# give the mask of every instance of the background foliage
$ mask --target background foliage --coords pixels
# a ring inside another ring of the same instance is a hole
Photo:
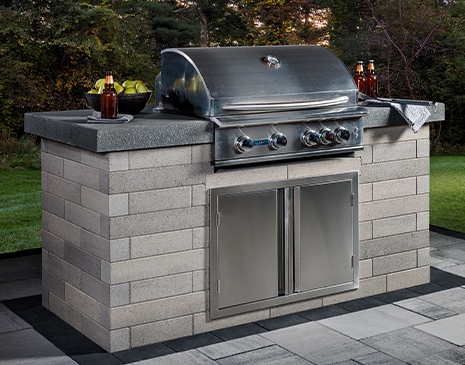
[[[24,112],[86,108],[83,95],[97,79],[103,77],[105,70],[112,69],[117,81],[132,78],[142,79],[152,88],[159,69],[160,51],[168,47],[197,46],[228,46],[278,44],[320,44],[331,49],[353,70],[357,60],[374,59],[379,76],[381,96],[389,97],[423,99],[446,102],[446,121],[432,124],[432,147],[438,151],[461,150],[465,134],[463,118],[465,105],[465,46],[465,0],[231,0],[161,0],[157,1],[95,0],[3,0],[0,4],[0,117],[0,132],[17,138],[22,135],[23,118]]]

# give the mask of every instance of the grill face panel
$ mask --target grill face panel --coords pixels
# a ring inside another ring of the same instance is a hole
[[[349,70],[333,52],[319,46],[310,45],[306,46],[275,46],[165,49],[162,53],[162,69],[156,80],[156,108],[165,111],[208,118],[216,124],[213,163],[216,167],[348,152],[363,148],[363,116],[368,112],[357,104],[358,91]]]

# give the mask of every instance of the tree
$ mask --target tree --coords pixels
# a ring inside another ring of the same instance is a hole
[[[29,2],[12,0],[7,4],[0,6],[0,63],[8,67],[0,67],[0,130],[13,134],[21,134],[24,112],[36,111],[78,109],[86,107],[84,94],[98,78],[102,77],[107,69],[112,69],[116,79],[140,78],[150,85],[159,69],[159,54],[162,47],[191,44],[196,42],[197,28],[173,17],[177,8],[174,3],[153,1],[112,1],[36,0]]]
[[[386,55],[388,77],[386,77],[388,95],[391,96],[394,87],[393,83],[403,80],[403,84],[396,87],[398,93],[400,88],[406,96],[415,99],[421,92],[422,87],[417,66],[420,58],[429,56],[429,53],[434,52],[433,45],[434,38],[442,28],[456,2],[451,1],[399,0],[366,0],[376,25],[373,40],[373,46],[383,51]]]

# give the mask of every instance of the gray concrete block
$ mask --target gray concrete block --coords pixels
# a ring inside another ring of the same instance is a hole
[[[129,151],[120,151],[118,152],[109,153],[108,155],[109,163],[109,172],[120,171],[124,171],[129,169]]]
[[[52,293],[59,298],[64,299],[65,289],[65,283],[63,280],[53,273],[49,271],[43,269],[42,274],[42,286],[47,290]]]
[[[193,277],[192,272],[185,273],[138,281],[132,282],[130,283],[131,303],[135,303],[163,298],[172,296],[181,295],[193,292]]]
[[[135,326],[181,317],[192,315],[194,313],[204,312],[206,307],[206,298],[203,292],[189,294],[166,298],[124,306],[113,308],[110,310],[111,330],[131,326]]]
[[[200,184],[202,185],[195,185],[191,187],[192,202],[191,203],[192,206],[201,205],[208,205],[209,203],[209,195],[204,184]]]
[[[63,258],[64,256],[64,240],[54,235],[49,233],[48,231],[42,230],[42,248],[47,251],[54,254],[55,256]]]
[[[199,206],[189,208],[175,209],[167,211],[154,212],[117,217],[110,218],[110,238],[112,239],[165,232],[205,226],[208,224],[208,214],[207,209],[203,206]]]
[[[402,179],[385,181],[373,183],[373,200],[380,200],[398,197],[405,196],[413,195],[417,194],[417,181],[416,177],[411,177]]]
[[[394,161],[377,163],[362,165],[360,176],[360,183],[365,183],[401,179],[410,177],[421,176],[429,174],[429,158],[421,158],[417,159]]]
[[[48,257],[48,271],[59,278],[68,283],[78,288],[81,288],[82,273],[80,269],[66,261],[62,258],[56,256],[49,252]]]
[[[58,177],[54,175],[48,174],[46,181],[47,181],[47,186],[46,191],[54,195],[62,198],[73,203],[80,204],[81,192],[80,185],[68,180]]]
[[[430,216],[429,211],[424,211],[426,212],[421,212],[417,213],[417,230],[429,230]]]
[[[430,270],[429,266],[424,266],[419,268],[393,273],[387,275],[387,291],[392,291],[414,286],[425,284],[430,282]]]
[[[108,196],[108,202],[109,206],[108,215],[110,217],[125,215],[129,214],[129,194],[116,194]]]
[[[392,217],[417,213],[418,212],[428,211],[429,207],[429,194],[421,194],[423,195],[418,195],[394,198],[370,202],[360,203],[359,216],[361,222],[365,221],[376,220]]]
[[[67,283],[65,285],[65,301],[73,308],[92,319],[97,323],[101,323],[102,313],[102,304],[95,299]]]
[[[417,218],[416,214],[410,214],[408,215],[404,215],[382,219],[377,220],[373,221],[373,238],[395,235],[401,234],[409,232],[413,232],[417,230]]]
[[[373,199],[373,184],[369,183],[365,184],[360,184],[359,187],[358,191],[359,197],[359,202],[365,202],[372,201]]]
[[[193,228],[192,233],[193,231],[193,249],[208,247],[209,247],[209,237],[210,239],[209,232],[209,227],[200,227],[198,228]]]
[[[147,279],[188,272],[205,269],[208,259],[206,255],[207,251],[204,249],[198,249],[196,250],[186,251],[162,255],[113,263],[111,265],[111,284],[130,282]]]
[[[68,160],[64,160],[64,178],[75,183],[89,187],[93,189],[98,190],[100,186],[100,170],[93,167],[72,161]]]
[[[53,141],[49,139],[42,139],[41,141],[42,151],[73,161],[80,162],[81,160],[81,155],[82,149],[68,145],[58,142]]]
[[[417,251],[417,265],[418,267],[430,265],[430,250],[428,246],[427,248],[419,249]]]
[[[80,248],[66,242],[64,252],[64,259],[71,264],[75,266],[85,272],[97,278],[100,278],[101,266],[100,259],[85,251]]]
[[[429,175],[425,175],[423,176],[418,176],[417,179],[417,194],[422,194],[429,193],[430,191],[430,177]]]
[[[123,239],[112,240],[110,244],[110,262],[114,262],[127,260],[130,259],[130,239],[128,238],[121,238]]]
[[[58,196],[45,191],[42,191],[42,210],[43,210],[61,218],[65,218],[65,200],[62,198]]]
[[[373,163],[375,163],[398,160],[413,159],[417,157],[417,145],[415,140],[410,141],[406,141],[402,142],[381,144],[377,144],[373,146]]]
[[[179,317],[140,325],[131,327],[131,346],[134,347],[143,346],[149,344],[188,336],[192,335],[192,315]],[[161,359],[157,357],[157,361]]]
[[[191,146],[183,146],[181,147],[168,147],[156,149],[146,149],[129,151],[129,168],[132,170],[142,169],[165,166],[181,165],[190,164],[191,162]]]
[[[138,235],[130,238],[130,257],[134,259],[144,257],[189,250],[193,247],[193,229],[187,229],[185,230],[181,230],[141,236]]]
[[[359,263],[359,278],[361,279],[368,278],[373,276],[373,260],[371,259],[367,259],[369,260],[361,260]]]
[[[64,178],[64,159],[61,157],[47,153],[43,152],[41,154],[41,170],[44,172],[60,177]]]
[[[100,258],[107,261],[110,261],[111,257],[110,247],[111,243],[109,239],[100,236],[96,234],[86,230],[81,230],[80,241],[77,246],[81,247],[85,251],[89,253],[97,258]]]
[[[85,186],[81,186],[81,199],[80,203],[83,207],[93,211],[100,214],[109,215],[109,196],[97,190],[89,188]]]
[[[429,138],[427,139],[421,139],[417,140],[417,158],[425,157],[429,158],[430,154],[430,140]]]
[[[49,310],[58,316],[73,327],[79,331],[81,330],[82,326],[82,315],[80,310],[73,307],[62,298],[58,297],[51,292],[49,294],[49,307],[48,305]]]
[[[114,172],[109,175],[109,193],[114,194],[166,188],[195,185],[205,183],[205,176],[210,172],[211,168],[208,164],[196,164],[194,165],[187,165],[171,166],[118,172]]]
[[[100,221],[100,214],[91,210],[78,205],[71,202],[65,201],[65,217],[66,221],[76,225],[92,232],[96,234],[100,234],[101,230]]]
[[[79,162],[80,162],[85,165],[98,169],[98,170],[109,171],[109,158],[110,154],[108,154],[96,153],[88,150],[82,149],[81,152],[81,158]]]
[[[196,164],[197,163],[210,163],[210,162],[212,158],[211,156],[212,152],[212,144],[198,144],[200,145],[195,145],[191,146],[192,152],[192,163]]]
[[[206,177],[205,185],[207,190],[227,186],[234,186],[246,184],[253,184],[261,182],[284,180],[288,178],[288,168],[284,165],[279,165],[277,166],[269,167],[263,166],[252,168],[248,168],[237,170],[222,170],[215,173],[212,170]]]
[[[413,250],[396,254],[373,258],[373,275],[375,276],[405,270],[412,269],[417,266],[417,251]]]
[[[42,228],[57,237],[66,241],[79,245],[80,243],[80,236],[81,228],[63,219],[43,211],[42,214]]]
[[[393,143],[395,142],[408,141],[420,139],[429,139],[429,128],[425,127],[420,129],[415,135],[412,131],[407,125],[403,126],[392,126],[381,128],[372,128],[364,130],[364,143],[369,145],[376,144]]]
[[[151,212],[190,207],[191,205],[191,186],[187,187],[169,188],[131,193],[129,195],[129,214],[134,214]]]
[[[389,236],[360,242],[360,259],[366,259],[408,251],[429,247],[429,231],[417,231],[394,236]]]

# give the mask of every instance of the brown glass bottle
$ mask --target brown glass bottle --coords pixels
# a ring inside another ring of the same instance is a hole
[[[116,91],[114,87],[114,83],[112,73],[112,71],[107,71],[106,74],[105,86],[102,94],[101,95],[101,119],[113,119],[117,118],[118,106],[118,97]]]
[[[357,63],[356,72],[354,78],[355,83],[359,91],[359,92],[366,93],[366,78],[364,74],[363,65],[363,61],[358,61]]]
[[[374,69],[374,61],[369,59],[368,63],[368,67],[366,77],[366,92],[369,96],[374,98],[378,97],[378,83],[377,76]]]

